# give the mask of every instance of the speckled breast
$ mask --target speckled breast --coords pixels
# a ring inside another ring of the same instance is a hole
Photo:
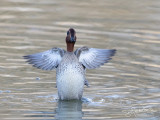
[[[85,74],[83,66],[79,62],[77,58],[74,53],[66,53],[63,57],[61,62],[58,67],[56,71],[57,82],[58,94],[61,100],[62,99],[80,99],[82,97],[84,84],[85,78]]]

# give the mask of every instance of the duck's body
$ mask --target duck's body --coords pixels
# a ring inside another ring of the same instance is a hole
[[[108,62],[115,53],[116,49],[100,49],[84,47],[79,48],[74,52],[73,53],[74,47],[74,45],[76,41],[75,30],[71,28],[67,33],[66,41],[67,45],[67,51],[61,48],[53,48],[49,50],[43,52],[30,55],[24,56],[25,59],[28,59],[27,63],[28,62],[34,66],[35,67],[45,70],[49,70],[56,69],[56,79],[58,91],[58,95],[61,100],[80,99],[82,98],[84,85],[88,86],[88,82],[85,77],[85,70],[88,69],[93,69],[98,67]]]
[[[63,56],[61,61],[59,65],[56,70],[56,75],[58,92],[59,98],[63,100],[76,99],[81,99],[83,92],[84,85],[85,79],[85,75],[84,68],[80,62],[78,60],[76,56],[73,52],[66,52],[64,56]]]

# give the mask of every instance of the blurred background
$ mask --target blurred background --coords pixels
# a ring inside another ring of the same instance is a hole
[[[160,120],[160,26],[160,1],[156,0],[80,0],[82,1],[74,0],[1,0],[0,3],[0,120],[8,120],[12,119],[19,120],[29,119],[36,120],[52,120],[56,119],[69,120],[92,120],[100,119],[105,120],[109,119],[118,120]],[[55,70],[51,71],[44,71],[36,69],[26,63],[22,56],[51,49],[53,47],[57,47],[66,48],[65,42],[66,32],[71,26],[77,31],[77,39],[76,48],[84,46],[106,49],[117,49],[117,53],[110,62],[99,68],[94,70],[88,70],[86,75],[90,84],[90,88],[85,88],[82,101],[58,101],[56,85]]]

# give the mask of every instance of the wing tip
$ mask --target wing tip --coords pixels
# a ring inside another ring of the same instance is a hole
[[[115,49],[111,49],[111,56],[114,56],[116,54],[117,50]]]
[[[27,56],[21,56],[25,59],[29,59],[30,57],[30,55],[25,55]]]

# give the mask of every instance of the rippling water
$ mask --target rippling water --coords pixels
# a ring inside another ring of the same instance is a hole
[[[71,0],[65,1],[45,0],[1,0],[0,9],[0,119],[12,119],[21,120],[26,119],[39,120],[66,119],[64,120],[99,119],[130,120],[160,120],[160,73],[160,29],[159,25],[160,21],[160,1],[156,0],[136,0],[132,1],[126,0],[89,0],[85,1]],[[46,50],[56,46],[58,47],[65,48],[65,44],[64,40],[66,35],[66,31],[71,27],[75,28],[77,32],[77,41],[76,48],[84,45],[86,46],[100,48],[114,48],[118,50],[117,53],[109,63],[95,70],[87,70],[87,78],[90,84],[90,88],[85,88],[83,101],[58,101],[55,77],[55,71],[44,71],[36,69],[29,65],[23,60],[22,56]]]

